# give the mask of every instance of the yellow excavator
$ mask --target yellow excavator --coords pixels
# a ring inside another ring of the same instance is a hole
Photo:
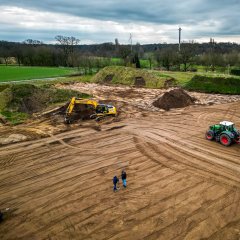
[[[73,122],[74,120],[79,119],[96,119],[97,122],[107,116],[116,116],[117,112],[115,107],[111,105],[105,104],[100,104],[96,101],[91,99],[87,99],[77,98],[73,97],[70,101],[70,102],[66,110],[65,121],[65,123],[69,124]]]

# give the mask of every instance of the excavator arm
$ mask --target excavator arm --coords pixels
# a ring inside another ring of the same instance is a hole
[[[68,106],[66,111],[66,115],[70,115],[72,113],[75,103],[76,99],[77,98],[73,97],[70,102]]]

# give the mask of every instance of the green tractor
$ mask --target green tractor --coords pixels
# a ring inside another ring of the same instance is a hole
[[[211,140],[215,140],[225,146],[229,146],[234,142],[239,144],[240,142],[240,132],[235,128],[234,123],[227,121],[222,121],[224,122],[220,122],[220,124],[213,125],[209,127],[209,129],[206,133],[206,139]]]

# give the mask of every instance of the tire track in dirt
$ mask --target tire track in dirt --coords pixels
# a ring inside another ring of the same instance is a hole
[[[213,107],[201,107],[201,109],[189,109],[161,114],[149,113],[149,116],[121,120],[125,127],[106,131],[116,126],[115,123],[102,127],[102,132],[96,132],[91,129],[77,130],[59,134],[54,138],[48,138],[1,148],[0,157],[0,163],[14,156],[11,167],[0,170],[0,191],[1,195],[0,206],[16,208],[16,217],[9,219],[0,230],[0,239],[31,239],[80,239],[135,239],[179,239],[213,238],[215,233],[222,231],[227,232],[234,223],[238,221],[240,215],[239,202],[240,198],[239,159],[239,146],[234,146],[227,148],[205,140],[203,135],[207,124],[212,121]],[[120,173],[123,167],[128,171],[128,188],[112,194],[112,176]],[[240,103],[233,105],[218,105],[219,110],[214,111],[219,121],[223,114],[227,113],[226,117],[230,118],[238,124],[240,120],[237,111]],[[100,149],[100,153],[95,155],[90,152]],[[186,135],[181,137],[187,131]]]
[[[111,211],[115,210],[113,209],[109,210]],[[104,211],[105,213],[107,212],[105,211]],[[136,190],[135,188],[134,191]],[[165,179],[165,178],[164,177],[164,179]],[[132,191],[132,190],[131,189],[131,191]]]
[[[171,168],[173,164],[170,166],[169,162],[177,162],[182,164],[174,164],[179,168],[174,170],[180,170],[180,165],[182,165],[186,173],[190,170],[190,174],[198,172],[202,177],[207,176],[207,173],[210,173],[210,177],[208,174],[208,179],[214,177],[217,181],[216,177],[225,175],[225,179],[227,179],[234,183],[234,179],[226,176],[227,169],[226,167],[228,163],[214,161],[214,159],[211,160],[211,154],[205,155],[204,157],[204,153],[201,153],[202,156],[198,155],[199,149],[194,148],[195,152],[194,154],[193,151],[189,151],[189,143],[187,146],[183,146],[176,141],[172,142],[170,138],[170,141],[162,143],[163,142],[147,143],[142,147],[143,151],[143,154],[147,154],[148,157],[154,153],[155,153],[155,157],[154,161],[161,162],[163,165],[163,156],[165,156],[166,161],[164,162],[167,166]],[[228,175],[234,175],[238,176],[238,172],[234,165],[227,171],[230,171]],[[240,181],[235,182],[235,186],[239,186]],[[237,164],[237,161],[232,161],[232,164]],[[226,161],[231,161],[228,156]],[[148,154],[146,153],[146,149],[149,149]],[[233,173],[236,171],[236,174]],[[194,164],[191,162],[195,162]],[[205,165],[206,167],[202,167]],[[218,168],[219,170],[215,169]],[[209,168],[210,165],[210,170]]]
[[[230,197],[234,192],[235,191],[231,191],[229,192],[228,192],[222,196],[212,201],[202,205],[201,207],[190,213],[188,213],[183,217],[185,218],[178,218],[173,222],[169,225],[163,228],[161,226],[159,230],[155,229],[155,232],[150,235],[149,235],[142,239],[173,239],[177,237],[179,237],[179,232],[188,232],[189,235],[191,235],[191,230],[196,229],[198,225],[205,221],[209,224],[209,220],[211,221],[208,216],[209,215],[209,211],[214,211],[216,215],[218,210],[222,210],[222,200],[226,200],[225,204],[224,202],[225,207],[223,208],[225,208],[232,205],[231,199],[229,202]],[[185,227],[184,231],[183,230],[183,226],[186,222],[188,223],[193,221],[189,219],[195,219],[197,215],[197,222],[196,220],[194,221],[194,225],[190,225],[186,224]],[[187,238],[189,237],[182,235],[183,239],[195,239],[196,236],[192,238]],[[200,212],[204,212],[204,214],[199,219],[199,216],[198,216]],[[173,224],[175,228],[175,233],[173,230]]]
[[[156,148],[156,145],[154,145],[150,146],[152,150],[158,152],[163,155],[168,159],[169,158],[173,159],[181,164],[188,166],[194,172],[198,172],[200,169],[201,175],[205,176],[208,172],[209,173],[213,174],[213,176],[219,176],[219,175],[229,180],[234,181],[234,179],[233,178],[229,178],[229,174],[231,176],[238,176],[238,172],[234,173],[234,168],[228,169],[227,169],[226,165],[223,165],[207,159],[208,158],[201,158],[197,156],[191,152],[185,151],[179,148],[174,145],[172,146],[166,143],[162,144],[160,148]],[[239,186],[240,182],[236,180],[235,186]],[[227,170],[231,171],[230,172],[227,177],[226,174]]]

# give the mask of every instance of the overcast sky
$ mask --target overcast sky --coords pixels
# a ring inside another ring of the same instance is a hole
[[[112,42],[117,37],[120,43],[128,43],[131,32],[133,43],[138,42],[142,44],[149,43],[164,43],[162,42],[174,43],[178,42],[178,31],[179,25],[182,29],[182,40],[188,41],[193,40],[200,42],[206,42],[212,37],[215,41],[234,42],[240,43],[240,0],[171,0],[167,1],[159,0],[92,0],[0,0],[0,40],[15,41],[23,41],[27,39],[41,40],[46,43],[53,43],[56,35],[73,36],[80,39],[82,44]]]

